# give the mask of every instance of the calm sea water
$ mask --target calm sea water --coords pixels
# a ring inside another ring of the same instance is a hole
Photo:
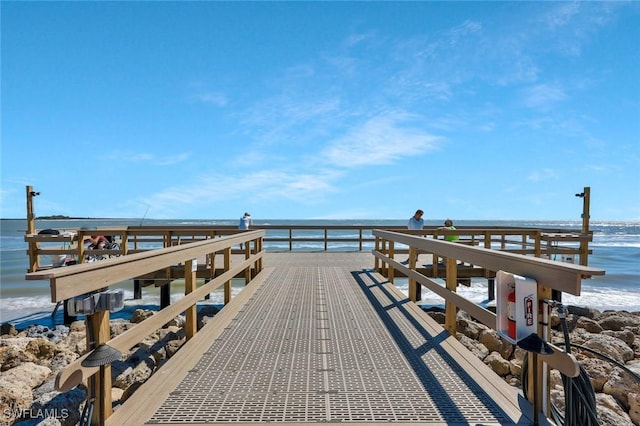
[[[582,296],[563,295],[563,303],[594,307],[601,310],[609,309],[635,311],[640,311],[640,221],[627,222],[592,222],[590,227],[594,232],[594,240],[590,246],[593,252],[589,259],[589,265],[606,271],[605,275],[582,281]],[[24,241],[26,220],[2,219],[0,225],[0,323],[11,322],[21,326],[31,323],[45,323],[52,321],[51,314],[55,306],[50,300],[49,281],[25,281],[24,276],[28,266],[27,245]],[[255,220],[255,224],[284,225],[357,225],[374,226],[405,225],[407,219],[399,220],[277,220],[265,221]],[[458,226],[501,226],[534,227],[579,230],[582,226],[580,221],[457,221]],[[63,221],[39,220],[36,225],[37,229],[76,229],[82,227],[93,227],[139,225],[137,220],[79,220]],[[126,317],[137,306],[155,307],[159,300],[159,290],[152,287],[144,288],[142,300],[133,300],[133,282],[125,282],[121,287],[125,290],[126,308],[120,315]],[[145,220],[145,225],[237,225],[237,219],[229,220],[179,220],[163,221]],[[479,279],[469,287],[459,286],[459,293],[470,299],[480,303],[487,299],[486,281]],[[423,303],[431,305],[442,305],[442,299],[423,290]],[[222,305],[223,296],[220,289],[220,293],[214,293],[204,304]],[[322,243],[310,243],[299,250],[322,250]],[[287,250],[288,244],[264,245],[267,250]],[[344,246],[334,245],[333,250],[357,250],[346,242]],[[406,291],[407,283],[399,280],[396,285]],[[174,298],[180,297],[180,288],[174,285]],[[243,283],[234,284],[234,292],[240,292]],[[54,322],[61,322],[61,312],[58,312]],[[431,225],[440,225],[440,221],[426,224]],[[278,231],[268,231],[274,237]]]

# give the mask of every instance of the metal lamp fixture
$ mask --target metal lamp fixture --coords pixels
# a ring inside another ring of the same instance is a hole
[[[554,353],[554,351],[548,343],[542,339],[535,333],[531,333],[530,335],[525,338],[518,341],[517,346],[529,352],[532,352],[541,355],[549,355]]]
[[[84,367],[96,367],[101,366],[112,363],[112,362],[120,359],[122,355],[120,351],[108,345],[103,343],[96,347],[80,364]]]

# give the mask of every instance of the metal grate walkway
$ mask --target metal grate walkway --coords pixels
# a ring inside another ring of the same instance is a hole
[[[511,398],[518,393],[514,389],[510,397],[498,397],[493,382],[502,380],[496,377],[478,379],[458,362],[459,355],[446,350],[442,342],[453,339],[438,326],[431,328],[428,319],[418,317],[409,302],[371,272],[342,266],[295,266],[289,263],[276,268],[247,301],[175,388],[154,412],[147,423],[166,424],[285,422],[289,423],[328,422],[347,422],[356,423],[389,422],[432,424],[514,424],[523,420],[515,402],[500,406],[502,400]]]

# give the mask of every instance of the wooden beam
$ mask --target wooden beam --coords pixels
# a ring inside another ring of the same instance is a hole
[[[192,259],[185,262],[185,273],[184,277],[185,281],[185,296],[193,293],[196,289],[196,277],[197,259]],[[197,333],[197,306],[194,304],[186,309],[185,332],[187,340],[190,340]]]

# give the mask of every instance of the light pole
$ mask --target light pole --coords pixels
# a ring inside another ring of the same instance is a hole
[[[35,234],[35,218],[33,204],[33,198],[41,194],[39,192],[35,192],[32,186],[26,186],[26,192],[27,214],[27,234]]]
[[[590,240],[590,233],[589,229],[590,215],[590,187],[584,187],[583,192],[575,194],[575,196],[583,199],[582,226],[580,244],[580,264],[587,267],[588,261],[588,243]]]

